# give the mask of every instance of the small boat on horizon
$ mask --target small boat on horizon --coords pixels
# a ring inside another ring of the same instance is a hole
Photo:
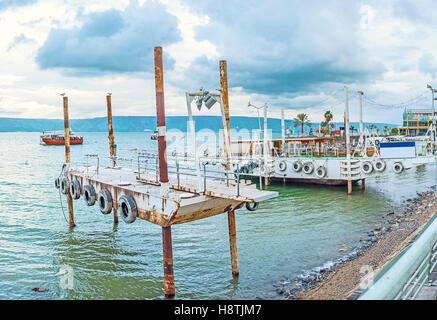
[[[50,132],[43,131],[40,137],[40,144],[43,145],[65,145],[65,141],[64,134],[57,134],[59,133],[48,131]],[[74,134],[74,132],[70,131],[70,145],[78,145],[83,144],[83,136],[79,136]]]

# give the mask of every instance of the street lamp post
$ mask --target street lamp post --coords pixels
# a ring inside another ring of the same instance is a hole
[[[433,88],[432,86],[428,84],[427,87],[427,88],[431,90],[432,96],[432,113],[431,120],[432,138],[433,144],[435,144],[436,136],[435,138],[435,133],[434,128],[435,130],[435,124],[434,120],[435,116],[435,105],[434,101],[437,99],[434,97],[434,93],[437,92],[437,89]]]

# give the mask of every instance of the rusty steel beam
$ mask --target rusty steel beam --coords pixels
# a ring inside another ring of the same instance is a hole
[[[112,94],[108,94],[106,97],[107,103],[107,108],[108,128],[109,148],[112,166],[114,167],[116,166],[115,153],[114,137],[113,132],[112,106],[111,95]],[[114,223],[116,224],[118,223],[117,204],[117,196],[113,201],[113,215]]]
[[[113,131],[112,109],[111,96],[109,93],[106,97],[107,103],[107,109],[108,127],[108,131],[109,135],[108,136],[109,140],[109,144],[110,156],[111,158],[115,157],[114,138]],[[111,159],[112,163],[112,167],[113,166],[117,165],[115,159]]]
[[[162,47],[155,47],[154,50],[155,74],[156,107],[157,117],[158,141],[159,166],[160,176],[160,183],[168,183],[168,170],[166,153],[165,118],[164,93],[163,66],[162,51]]]
[[[234,276],[238,276],[239,274],[238,253],[237,248],[236,229],[235,214],[235,210],[231,210],[229,211],[228,212],[228,225],[229,231],[230,251],[231,259],[232,275]]]
[[[227,128],[223,127],[224,155],[227,162],[227,171],[230,167],[229,162],[229,156],[230,150],[227,150],[227,145],[231,146],[230,139],[230,120],[229,103],[228,92],[227,69],[227,64],[226,60],[222,60],[219,62],[220,70],[220,81],[222,92],[222,96],[223,106],[226,123]],[[225,143],[226,139],[225,130],[227,130],[229,134],[228,137],[228,144]]]
[[[64,137],[65,151],[66,163],[70,163],[71,159],[70,158],[70,134],[69,121],[68,102],[68,98],[67,96],[63,96],[63,101],[64,123]],[[67,193],[68,210],[69,214],[69,224],[70,228],[75,226],[74,222],[73,201],[72,197],[69,191]]]
[[[166,227],[162,227],[163,252],[164,276],[164,292],[166,297],[173,297],[175,294],[174,273],[173,262],[172,243],[171,230],[171,226]]]

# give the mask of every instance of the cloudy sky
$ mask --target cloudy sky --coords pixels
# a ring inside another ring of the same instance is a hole
[[[431,93],[425,88],[428,83],[437,86],[437,18],[437,2],[433,0],[376,0],[372,1],[326,0],[213,1],[207,0],[0,0],[0,117],[41,118],[62,118],[60,93],[66,92],[70,101],[72,118],[105,116],[105,93],[113,92],[113,115],[155,115],[153,60],[153,46],[164,47],[165,98],[167,115],[186,115],[184,92],[204,88],[219,89],[219,60],[227,59],[231,115],[256,115],[255,110],[247,107],[248,101],[256,105],[269,104],[269,116],[280,117],[280,109],[285,107],[287,119],[301,112],[308,113],[312,121],[320,121],[325,110],[333,111],[335,120],[340,121],[344,110],[344,85],[348,86],[352,121],[358,120],[357,90],[364,91],[365,121],[400,123],[404,107],[431,107]],[[219,114],[217,108],[210,111],[202,110],[199,114]]]

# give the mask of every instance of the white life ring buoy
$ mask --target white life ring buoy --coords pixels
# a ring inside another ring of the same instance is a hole
[[[84,199],[87,205],[90,206],[94,205],[96,200],[96,195],[94,187],[91,185],[85,185],[84,188]]]
[[[70,193],[72,197],[72,198],[76,200],[80,198],[81,189],[80,188],[80,184],[78,180],[72,180],[70,184]]]
[[[113,207],[112,195],[111,194],[108,190],[104,189],[101,189],[98,194],[98,201],[100,210],[103,214],[107,214],[111,212]]]
[[[302,169],[302,165],[300,161],[294,161],[292,165],[292,170],[296,172],[298,172]]]
[[[314,170],[314,166],[312,162],[306,162],[303,166],[303,171],[307,174],[311,174]]]
[[[320,166],[316,169],[315,173],[318,178],[322,178],[325,177],[327,172],[325,167],[324,166]]]
[[[373,165],[374,169],[379,172],[385,171],[384,170],[386,166],[386,163],[382,160],[376,160]]]
[[[123,195],[119,198],[118,203],[118,207],[122,218],[125,223],[131,223],[135,221],[137,216],[137,207],[134,199],[129,195]]]
[[[393,171],[397,174],[399,174],[403,172],[404,168],[403,164],[400,162],[395,162],[392,167]]]
[[[278,165],[278,169],[281,171],[285,171],[287,167],[287,164],[285,160],[281,160]]]
[[[62,193],[65,194],[67,194],[69,190],[69,186],[70,182],[67,176],[65,176],[61,178],[60,188]]]
[[[373,170],[373,166],[372,165],[369,161],[364,161],[366,162],[363,162],[361,166],[362,172],[366,174],[370,174]]]

